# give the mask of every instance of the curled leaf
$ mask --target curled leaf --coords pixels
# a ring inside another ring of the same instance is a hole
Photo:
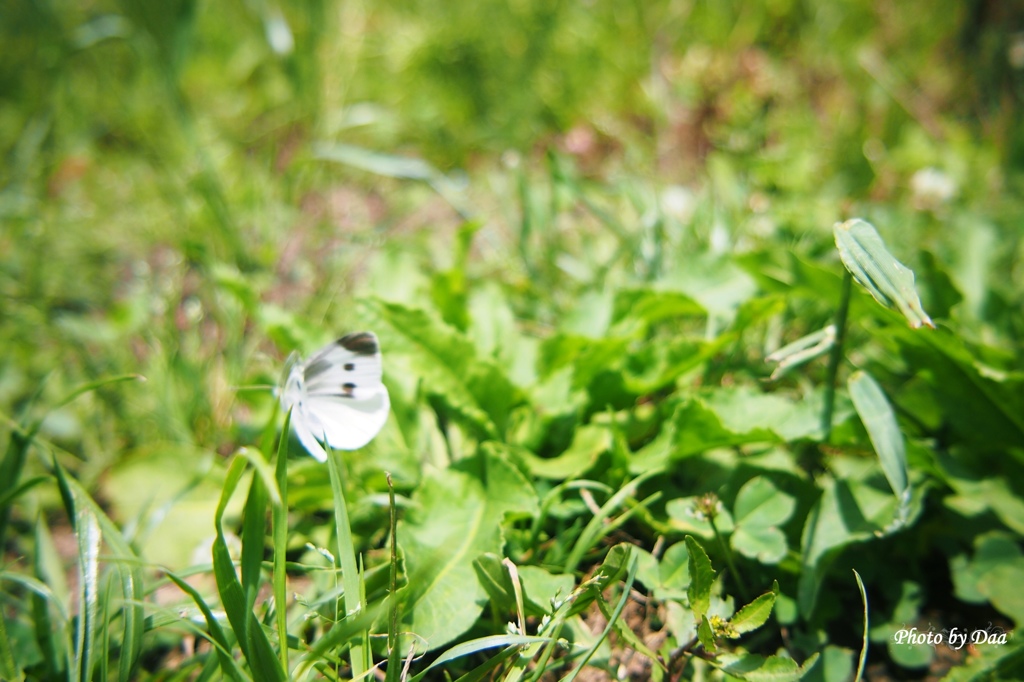
[[[835,225],[833,229],[836,245],[845,266],[859,283],[866,288],[878,302],[888,307],[898,309],[915,329],[923,325],[934,328],[934,323],[923,309],[916,290],[914,273],[901,263],[890,253],[874,226],[860,219],[852,219]]]

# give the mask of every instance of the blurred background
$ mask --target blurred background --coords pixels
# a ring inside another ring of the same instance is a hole
[[[831,249],[830,225],[856,212],[874,218],[897,253],[922,251],[964,295],[956,314],[970,334],[992,342],[1019,339],[1024,168],[1024,3],[826,0],[600,2],[595,0],[365,1],[122,1],[6,0],[0,8],[0,346],[0,410],[9,422],[48,411],[43,433],[87,484],[96,484],[115,463],[141,453],[206,462],[252,440],[269,413],[269,393],[238,393],[239,386],[276,383],[283,356],[368,322],[358,298],[368,295],[436,308],[447,322],[498,348],[466,315],[466,293],[499,286],[515,319],[529,332],[573,313],[586,320],[585,292],[604,282],[675,275],[698,297],[709,288],[688,266],[684,253],[740,253],[756,244],[817,254]],[[143,374],[148,382],[106,386],[58,410],[51,409],[77,385],[120,374]],[[933,316],[960,301],[926,300]]]

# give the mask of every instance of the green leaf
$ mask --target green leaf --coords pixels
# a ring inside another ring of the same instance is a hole
[[[774,656],[764,657],[752,654],[722,654],[716,659],[715,667],[733,677],[752,682],[794,682],[802,678],[818,659],[818,654],[816,653],[804,661],[803,665],[798,665],[793,659],[781,656]]]
[[[793,497],[779,490],[769,477],[759,476],[746,482],[737,494],[733,510],[733,519],[736,524],[748,527],[763,527],[778,526],[788,521],[796,507],[796,502]]]
[[[492,635],[461,643],[447,650],[416,676],[410,678],[410,682],[415,682],[421,679],[430,670],[462,657],[497,647],[520,648],[531,644],[546,643],[552,640],[547,637],[541,637],[518,635]]]
[[[956,436],[980,453],[997,453],[996,464],[1007,449],[1024,447],[1024,385],[1016,375],[999,372],[978,362],[975,352],[965,346],[960,338],[945,333],[916,334],[905,328],[894,332],[894,337],[907,364],[907,371],[925,379],[936,402],[941,406],[944,419]]]
[[[238,578],[231,558],[223,528],[223,516],[229,501],[245,470],[246,461],[244,457],[236,456],[231,460],[214,519],[216,534],[213,546],[213,563],[218,592],[222,604],[240,647],[252,670],[254,677],[266,680],[284,680],[286,676],[261,625],[250,609],[245,592]],[[259,479],[254,476],[253,481],[255,486]]]
[[[691,536],[687,535],[684,540],[689,558],[689,572],[691,579],[687,593],[689,606],[697,620],[709,613],[711,591],[716,575],[709,558],[701,545]]]
[[[848,389],[856,410],[868,432],[869,436],[890,486],[897,497],[903,499],[908,483],[905,447],[903,435],[898,426],[894,412],[881,388],[870,375],[862,371],[857,371],[848,379]]]
[[[233,680],[240,682],[246,679],[244,675],[233,658],[231,648],[217,618],[197,590],[185,580],[170,571],[165,571],[166,575],[173,582],[193,600],[202,613],[206,622],[208,631],[223,674]]]
[[[987,573],[1000,565],[1017,563],[1024,555],[1014,535],[1001,531],[992,531],[974,538],[974,555],[969,560],[963,555],[953,558],[950,563],[954,592],[957,598],[970,603],[984,603],[988,597],[981,591],[981,583]]]
[[[399,523],[398,534],[405,556],[408,584],[399,590],[405,621],[404,630],[415,635],[420,646],[429,650],[442,646],[465,632],[476,622],[487,594],[478,581],[473,562],[485,552],[500,555],[504,542],[501,533],[501,524],[505,514],[512,512],[532,514],[538,512],[536,495],[522,474],[494,449],[485,446],[475,457],[460,462],[458,468],[427,472],[412,498],[412,505],[407,516]]]
[[[730,538],[730,544],[740,553],[749,558],[755,559],[761,563],[770,565],[779,563],[785,556],[788,548],[785,535],[778,527],[739,526]]]
[[[1019,637],[1014,637],[1005,644],[981,644],[974,647],[974,655],[968,658],[965,665],[953,668],[944,679],[949,682],[986,682],[996,680],[1015,680],[1024,679],[1024,641]]]
[[[97,608],[98,595],[91,593],[89,584],[98,576],[91,575],[93,561],[91,543],[103,540],[109,549],[122,599],[120,606],[121,628],[121,651],[118,660],[118,677],[122,680],[132,679],[142,648],[145,619],[144,604],[145,588],[143,571],[141,562],[118,528],[76,480],[65,475],[62,468],[54,461],[54,467],[66,509],[74,510],[75,530],[79,534],[80,554],[83,566],[89,567],[89,574],[79,577],[84,601],[80,613]],[[78,655],[79,670],[86,671],[91,663]],[[80,641],[87,636],[88,627],[83,627],[79,634]],[[80,529],[77,523],[80,517],[85,525]]]
[[[915,286],[913,272],[893,257],[874,227],[861,219],[853,219],[835,225],[833,229],[836,245],[843,263],[860,284],[866,288],[880,304],[898,309],[915,329],[923,325],[934,328],[934,324],[922,308]]]
[[[612,316],[612,323],[621,326],[625,323],[629,325],[636,325],[642,331],[653,325],[670,320],[675,321],[686,317],[706,315],[704,308],[692,298],[685,294],[677,291],[666,291],[649,288],[623,289],[615,293]]]
[[[805,523],[802,539],[802,567],[798,588],[798,600],[802,612],[808,614],[813,611],[820,583],[838,552],[848,545],[870,539],[883,532],[892,517],[898,503],[892,496],[856,481],[845,479],[836,480],[824,475],[820,480],[822,495],[812,508]]]
[[[417,378],[426,393],[440,397],[454,412],[454,416],[464,420],[482,437],[501,440],[513,408],[525,401],[523,393],[511,383],[502,369],[494,361],[478,358],[474,344],[462,334],[422,311],[391,303],[376,301],[372,305],[380,319],[388,328],[388,333],[381,333],[394,357],[404,352],[413,364],[411,375]]]
[[[714,630],[708,618],[707,614],[702,614],[697,629],[697,637],[702,646],[707,652],[712,654],[716,653],[718,648],[715,639]]]
[[[990,510],[1002,523],[1019,534],[1024,534],[1024,501],[1011,485],[1006,476],[994,477],[982,471],[974,472],[968,471],[965,465],[939,453],[939,460],[947,475],[946,481],[957,494],[946,498],[944,502],[946,506],[966,516],[975,516]]]
[[[8,635],[4,617],[0,614],[0,678],[14,682],[20,682],[25,679],[24,674],[16,662]]]
[[[1015,621],[1018,627],[1024,623],[1024,590],[1020,589],[1024,582],[1024,558],[1018,557],[1013,560],[993,567],[982,575],[977,586],[979,591],[988,598],[992,606]]]
[[[776,593],[772,591],[759,596],[736,612],[729,621],[739,634],[749,632],[758,628],[766,622],[770,615],[776,598]]]
[[[517,456],[526,466],[532,475],[542,478],[561,480],[570,480],[580,477],[596,464],[600,455],[607,451],[611,444],[611,435],[607,427],[598,425],[585,425],[574,430],[572,443],[565,451],[553,458],[543,458],[525,450],[517,451]]]

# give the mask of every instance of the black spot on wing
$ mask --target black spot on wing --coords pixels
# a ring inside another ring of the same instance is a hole
[[[379,346],[376,335],[371,332],[357,332],[344,336],[338,340],[337,344],[349,351],[359,355],[371,356],[376,355],[379,351]]]
[[[355,368],[355,364],[350,362],[344,364],[344,369],[347,371],[353,371]]]
[[[349,382],[342,384],[343,396],[346,397],[352,397],[356,388],[356,384]]]

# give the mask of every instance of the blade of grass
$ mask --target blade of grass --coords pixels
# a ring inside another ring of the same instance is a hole
[[[605,522],[615,509],[619,507],[629,497],[633,495],[639,485],[644,481],[661,472],[657,469],[653,469],[635,478],[624,486],[607,501],[593,517],[584,529],[574,546],[564,566],[566,572],[573,572],[581,561],[585,553],[591,549],[608,531],[605,527]]]
[[[33,569],[39,589],[34,589],[31,597],[33,619],[36,641],[42,654],[47,679],[64,679],[66,675],[71,644],[67,637],[70,632],[66,605],[67,589],[63,565],[44,520],[41,516],[37,521],[35,531],[35,551],[33,559]],[[51,604],[60,616],[60,623],[54,623],[51,614]],[[59,638],[57,632],[64,633],[64,638]]]
[[[76,534],[81,534],[76,518],[83,513],[96,524],[98,532],[112,553],[122,598],[121,611],[123,622],[121,647],[119,661],[119,678],[125,680],[133,678],[136,665],[142,649],[142,639],[145,628],[145,611],[144,606],[145,590],[143,570],[141,562],[116,525],[78,482],[72,478],[67,477],[55,458],[52,462],[65,507],[69,512],[74,511],[74,527]]]
[[[854,682],[860,682],[865,668],[868,646],[869,624],[869,620],[868,601],[865,587],[860,576],[856,570],[853,571],[861,595],[864,610],[862,648],[859,657],[858,666]]]
[[[550,642],[550,638],[524,635],[506,635],[489,636],[467,641],[450,648],[446,651],[421,672],[409,679],[409,682],[418,682],[432,669],[456,659],[488,649],[498,647],[509,647],[514,650],[524,646]]]
[[[400,669],[401,655],[398,646],[399,639],[398,632],[399,608],[397,592],[397,512],[393,482],[390,473],[385,473],[389,492],[389,510],[390,551],[389,592],[388,659],[385,682],[399,682],[401,675]]]
[[[236,573],[228,548],[223,528],[223,518],[227,505],[245,470],[246,459],[236,456],[229,466],[214,519],[216,534],[213,546],[214,573],[221,601],[244,656],[248,662],[256,679],[267,680],[284,680],[286,677],[259,622],[247,605],[245,593]]]
[[[74,525],[78,546],[79,615],[78,634],[75,647],[75,668],[79,679],[84,681],[92,679],[93,657],[93,644],[98,608],[98,587],[99,565],[98,560],[101,535],[98,522],[95,516],[87,508],[77,510]]]
[[[261,574],[266,534],[267,507],[269,500],[267,486],[258,474],[252,478],[243,513],[241,561],[240,563],[241,583],[245,597],[246,611],[253,611],[261,580]]]
[[[628,601],[639,563],[637,553],[630,551],[630,567],[623,588],[623,592],[602,633],[592,645],[578,665],[569,674],[562,678],[562,682],[572,682],[587,664],[610,633]]]
[[[362,610],[360,580],[355,548],[349,521],[341,471],[341,452],[333,450],[328,443],[328,465],[333,498],[338,546],[337,560],[342,572],[344,611],[345,618],[356,615]],[[352,645],[350,655],[353,679],[359,677],[369,670],[369,652],[365,645],[365,633]]]
[[[193,600],[202,613],[206,621],[209,636],[213,644],[213,647],[219,661],[221,670],[226,677],[239,682],[244,682],[246,677],[238,666],[231,654],[231,650],[223,630],[213,612],[197,590],[182,578],[168,570],[164,570],[165,575]]]
[[[365,632],[380,615],[382,610],[382,602],[375,602],[365,608],[358,614],[333,624],[331,628],[313,643],[305,655],[298,661],[291,677],[296,680],[304,679],[309,669],[323,664],[327,654],[347,645],[353,640],[361,642]]]
[[[288,655],[286,559],[288,523],[287,490],[288,486],[287,475],[288,436],[290,427],[291,409],[285,416],[285,421],[278,444],[276,468],[276,483],[280,499],[272,507],[273,541],[273,587],[279,645],[279,654],[282,670],[289,670]]]

